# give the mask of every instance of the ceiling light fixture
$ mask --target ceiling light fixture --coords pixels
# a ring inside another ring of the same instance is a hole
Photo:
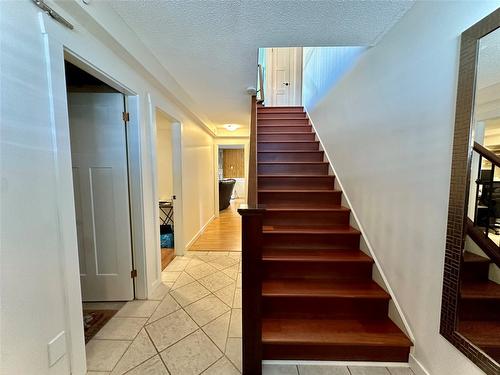
[[[229,131],[234,131],[240,128],[242,126],[235,124],[227,124],[223,125],[224,128]]]

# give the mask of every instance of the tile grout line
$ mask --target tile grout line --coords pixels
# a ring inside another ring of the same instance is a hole
[[[144,328],[147,334],[149,339],[151,342],[157,353],[157,354],[154,355],[158,355],[161,361],[167,370],[167,371],[170,375],[171,372],[168,367],[163,358],[160,351],[158,349],[156,345],[151,337],[149,332]],[[139,366],[134,367],[135,368]]]
[[[179,272],[179,276],[172,282],[172,287],[183,272],[193,278],[193,281],[176,289],[169,286],[162,280],[162,284],[169,289],[163,298],[159,300],[149,300],[159,302],[149,317],[142,317],[122,316],[122,318],[142,318],[146,319],[139,331],[131,340],[119,339],[101,339],[95,338],[95,340],[110,341],[128,341],[127,348],[114,365],[111,371],[112,372],[128,351],[143,329],[156,352],[156,353],[136,365],[125,372],[125,374],[135,369],[157,355],[159,356],[167,371],[171,372],[164,360],[161,353],[198,331],[205,335],[221,354],[221,356],[201,372],[200,374],[206,371],[222,359],[225,358],[241,373],[238,367],[226,354],[227,344],[229,337],[229,331],[232,319],[234,307],[234,301],[238,287],[237,282],[238,276],[234,279],[221,271],[236,266],[240,267],[241,259],[231,258],[237,262],[222,269],[218,269],[202,259],[197,258],[204,263],[199,266],[207,264],[217,269],[215,272],[197,279],[195,278],[184,269],[180,271],[170,271],[171,272]],[[146,327],[153,323],[165,318],[181,309],[195,324],[198,328],[194,331],[182,337],[161,351],[160,352]],[[184,309],[209,296],[214,297],[229,309],[206,323],[202,326],[196,322],[190,314]],[[220,350],[212,339],[202,328],[219,318],[226,313],[230,313],[228,329],[225,339],[224,350]],[[185,286],[192,284],[196,282],[210,293],[192,302],[185,306],[182,306],[172,293],[174,291]],[[199,282],[200,279],[211,276],[217,273],[218,271],[229,277],[233,282],[216,290],[212,291]],[[160,306],[169,295],[179,306],[178,309],[152,322],[148,322],[156,312]],[[231,306],[220,299],[215,293],[232,284],[235,283]],[[187,262],[186,267],[191,263],[192,259]],[[221,255],[220,257],[226,256],[230,255]],[[123,309],[125,305],[123,305],[120,310]]]

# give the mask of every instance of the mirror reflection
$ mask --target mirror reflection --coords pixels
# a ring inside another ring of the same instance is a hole
[[[496,30],[481,39],[479,43],[479,54],[476,75],[476,90],[474,106],[474,117],[472,123],[472,131],[469,197],[467,207],[466,237],[463,252],[457,331],[496,362],[500,362],[500,211],[500,30]]]

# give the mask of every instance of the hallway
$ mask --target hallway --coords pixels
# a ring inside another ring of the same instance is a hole
[[[201,235],[193,244],[189,250],[192,251],[233,251],[241,252],[241,218],[237,211],[239,205],[243,203],[243,199],[236,199],[231,201],[231,206],[220,212],[220,216],[216,218],[209,224]]]

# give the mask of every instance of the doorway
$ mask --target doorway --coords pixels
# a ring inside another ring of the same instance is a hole
[[[219,211],[221,211],[228,207],[231,200],[239,200],[244,201],[246,198],[245,161],[244,154],[244,145],[218,145],[218,169],[219,191]],[[234,180],[234,184],[232,189],[224,189],[227,191],[222,194],[221,189],[221,183],[225,181],[231,181]]]
[[[267,48],[259,50],[264,54],[264,62],[265,78],[266,106],[302,106],[302,47],[294,47],[292,48]]]
[[[175,199],[173,181],[173,156],[172,127],[171,122],[165,114],[157,109],[156,112],[156,161],[157,179],[156,183],[157,187],[158,202],[160,226],[160,241],[161,263],[161,271],[165,269],[175,256],[175,238],[174,201]]]
[[[85,340],[88,342],[113,316],[124,303],[134,299],[133,254],[130,205],[128,145],[126,107],[126,96],[78,67],[66,61],[65,70],[70,141],[77,236]]]

